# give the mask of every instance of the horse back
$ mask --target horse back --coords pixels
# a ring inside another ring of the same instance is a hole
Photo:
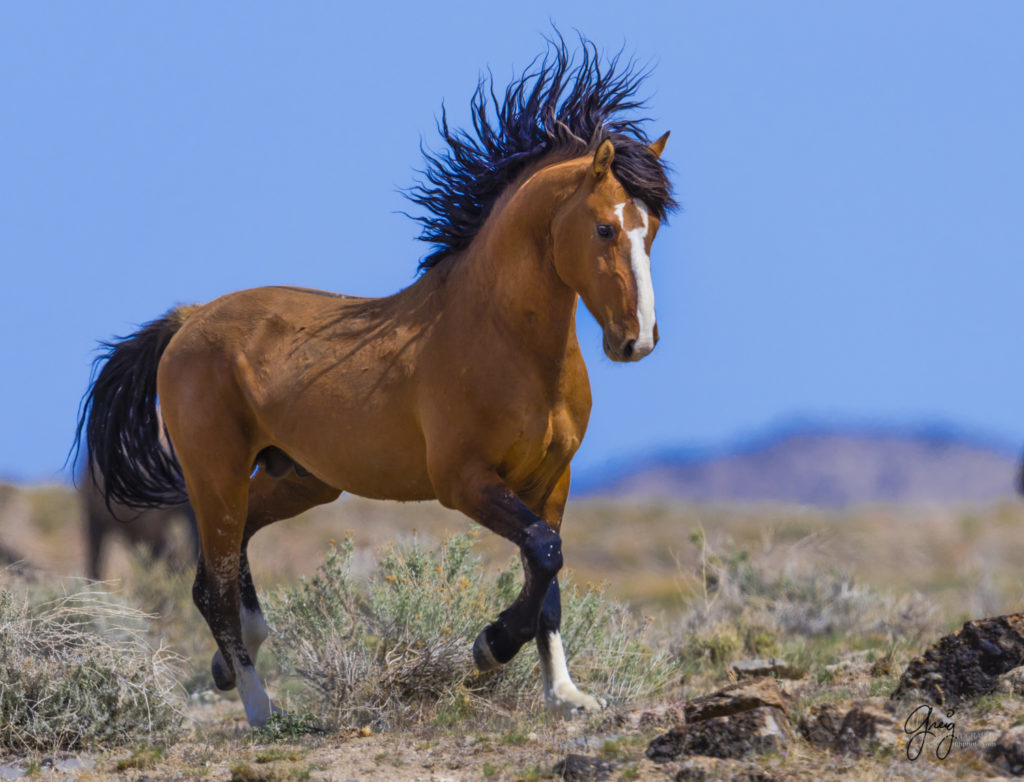
[[[359,298],[299,288],[273,287],[236,292],[209,303],[190,317],[168,346],[160,366],[158,386],[166,417],[175,418],[168,405],[191,408],[189,415],[208,418],[208,426],[232,426],[235,434],[244,432],[245,446],[253,456],[267,446],[279,447],[300,466],[334,488],[367,496],[425,500],[433,497],[426,469],[423,440],[415,412],[413,382],[423,328],[415,318],[401,318],[392,299]]]

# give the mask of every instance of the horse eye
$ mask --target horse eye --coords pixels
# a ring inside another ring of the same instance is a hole
[[[609,224],[598,224],[596,229],[599,237],[606,239],[612,238],[615,234],[615,227]]]

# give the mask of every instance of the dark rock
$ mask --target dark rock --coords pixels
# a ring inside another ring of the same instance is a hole
[[[684,705],[685,722],[690,723],[715,717],[727,716],[763,706],[777,709],[783,712],[788,711],[792,700],[780,690],[777,681],[769,676],[727,686],[709,695],[693,699]]]
[[[1024,776],[1024,726],[1019,726],[1005,731],[996,742],[985,750],[984,756],[987,761],[996,765],[1003,772],[1015,776]]]
[[[1001,675],[1024,663],[1024,615],[1017,614],[966,622],[960,630],[944,637],[911,662],[892,694],[893,699],[903,699],[918,696],[934,704],[954,705],[964,698],[993,692],[997,686]]]
[[[652,740],[645,755],[654,762],[666,762],[684,756],[696,755],[720,758],[744,758],[770,752],[782,752],[792,740],[793,732],[786,714],[789,699],[779,689],[774,679],[767,678],[729,686],[710,695],[688,702],[684,708],[687,722]]]
[[[859,754],[866,743],[873,742],[895,747],[898,743],[901,729],[893,715],[885,709],[869,703],[857,704],[846,713],[832,744],[832,750],[844,754]]]
[[[798,728],[804,739],[814,746],[820,749],[831,749],[842,725],[845,712],[835,703],[821,703],[810,708],[807,713],[801,715],[798,724]]]
[[[759,707],[723,717],[716,717],[686,725],[683,746],[683,754],[727,758],[743,758],[771,752],[780,753],[788,746],[792,738],[792,731],[785,713],[771,707]]]
[[[811,744],[817,748],[840,754],[860,754],[866,743],[873,742],[889,746],[898,746],[903,738],[902,721],[898,721],[889,704],[877,700],[844,705],[832,703],[817,704],[801,717],[798,724],[801,735]]]
[[[615,763],[609,760],[576,754],[569,754],[566,758],[555,765],[554,772],[560,779],[569,780],[573,782],[589,782],[593,780],[604,780],[609,779],[615,767]]]
[[[669,762],[684,754],[687,746],[687,730],[685,725],[681,725],[653,739],[644,754],[647,758],[657,763]]]
[[[687,734],[685,725],[681,725],[653,739],[647,746],[647,750],[643,753],[655,763],[667,763],[674,760],[686,751],[686,740]]]

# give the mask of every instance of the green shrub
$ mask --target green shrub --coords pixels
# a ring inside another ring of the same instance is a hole
[[[254,729],[254,738],[262,742],[284,742],[295,741],[302,736],[325,733],[313,715],[284,712],[272,714],[264,726]],[[258,758],[258,762],[266,762]]]
[[[536,655],[528,647],[499,672],[476,674],[470,649],[478,632],[514,600],[520,589],[521,569],[517,559],[493,576],[486,575],[472,551],[473,537],[461,534],[445,541],[433,552],[415,543],[387,548],[374,573],[365,581],[357,580],[351,570],[352,541],[330,548],[326,560],[311,579],[272,595],[266,604],[282,666],[300,676],[311,688],[323,717],[341,725],[368,724],[385,727],[420,719],[444,725],[486,713],[500,713],[537,702],[540,679]],[[649,626],[636,623],[624,606],[605,599],[599,590],[563,585],[563,639],[578,686],[615,701],[658,692],[678,676],[669,654],[650,647]]]

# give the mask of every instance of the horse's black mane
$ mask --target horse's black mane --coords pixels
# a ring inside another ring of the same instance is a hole
[[[493,76],[480,81],[471,101],[473,133],[449,128],[444,108],[437,127],[448,147],[438,156],[423,150],[427,165],[423,181],[406,192],[407,197],[430,214],[414,218],[424,226],[419,238],[435,247],[419,264],[420,272],[429,270],[445,258],[465,248],[480,229],[501,192],[529,165],[548,153],[564,151],[568,157],[594,151],[606,139],[612,140],[616,152],[611,170],[631,196],[642,200],[660,219],[675,206],[664,166],[647,148],[650,141],[641,126],[647,119],[621,116],[645,105],[635,94],[648,73],[638,70],[632,59],[620,66],[620,54],[601,65],[595,45],[581,36],[582,57],[578,65],[560,35],[550,43],[548,52],[509,84],[501,101],[494,92]],[[491,105],[496,115],[493,124],[487,113]]]

